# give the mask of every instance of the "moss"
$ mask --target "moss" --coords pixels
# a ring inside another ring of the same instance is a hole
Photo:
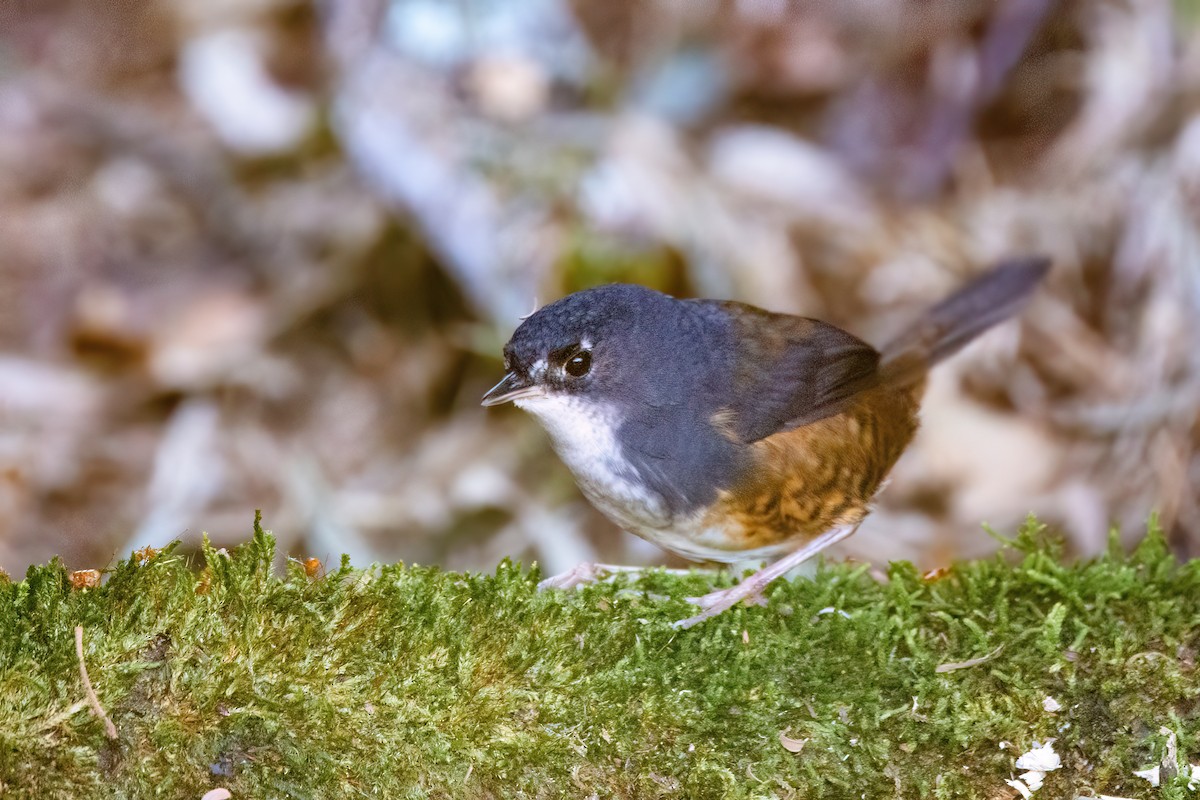
[[[815,578],[774,585],[769,607],[738,608],[686,632],[670,627],[690,609],[680,598],[709,588],[710,575],[670,576],[656,572],[567,594],[535,592],[536,575],[504,562],[493,575],[464,575],[401,565],[354,570],[348,564],[315,579],[294,563],[282,577],[272,573],[273,540],[256,524],[252,540],[229,555],[205,547],[205,567],[198,573],[171,550],[121,563],[98,589],[73,590],[61,563],[31,569],[23,582],[0,582],[0,792],[10,797],[194,797],[222,785],[239,797],[394,797],[1003,798],[1018,754],[1052,738],[1063,762],[1037,797],[1103,793],[1137,798],[1190,796],[1183,774],[1157,790],[1131,773],[1163,758],[1172,731],[1182,760],[1200,761],[1200,681],[1194,672],[1200,620],[1200,563],[1177,564],[1155,526],[1138,550],[1069,566],[1032,520],[997,558],[958,565],[936,580],[925,580],[908,564],[894,564],[886,584],[871,579],[862,565],[826,565]],[[85,628],[85,659],[92,683],[120,735],[111,743],[85,701],[72,636],[76,624]],[[798,754],[782,747],[780,733],[804,743]],[[975,665],[938,673],[938,665],[975,660]],[[1047,695],[1063,705],[1057,714],[1043,710]]]

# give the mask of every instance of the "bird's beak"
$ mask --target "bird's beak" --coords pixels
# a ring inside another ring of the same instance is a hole
[[[515,372],[508,372],[501,381],[483,396],[481,404],[485,406],[493,406],[529,397],[539,397],[544,395],[544,390],[526,378],[519,375]]]

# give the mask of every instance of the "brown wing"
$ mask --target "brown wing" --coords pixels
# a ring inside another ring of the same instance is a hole
[[[838,414],[860,393],[878,384],[880,355],[874,348],[847,332],[827,323],[812,319],[768,312],[743,304],[730,302],[721,304],[734,320],[734,333],[738,354],[734,367],[726,429],[742,441],[748,443]]]

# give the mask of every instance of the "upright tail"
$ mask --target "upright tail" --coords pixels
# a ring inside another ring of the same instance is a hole
[[[930,367],[956,352],[984,331],[1020,312],[1049,269],[1050,260],[1042,257],[1027,257],[1005,261],[969,283],[927,311],[881,351],[880,371],[887,381],[903,384],[919,380]]]

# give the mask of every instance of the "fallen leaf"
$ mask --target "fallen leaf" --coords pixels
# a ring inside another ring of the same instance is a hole
[[[69,575],[69,582],[73,589],[80,590],[99,586],[101,576],[99,571],[94,569],[86,569],[73,571]]]
[[[792,753],[799,753],[804,747],[808,740],[806,739],[794,739],[781,732],[779,735],[781,745],[787,750]]]
[[[1160,766],[1154,766],[1154,767],[1142,770],[1134,771],[1134,775],[1147,781],[1154,787],[1159,786],[1160,780]]]
[[[1029,800],[1032,795],[1032,791],[1020,780],[1010,779],[1005,782],[1018,791],[1025,800]]]
[[[1043,772],[1052,771],[1061,768],[1061,759],[1053,749],[1051,741],[1025,753],[1016,760],[1015,768],[1023,770],[1035,770]]]

